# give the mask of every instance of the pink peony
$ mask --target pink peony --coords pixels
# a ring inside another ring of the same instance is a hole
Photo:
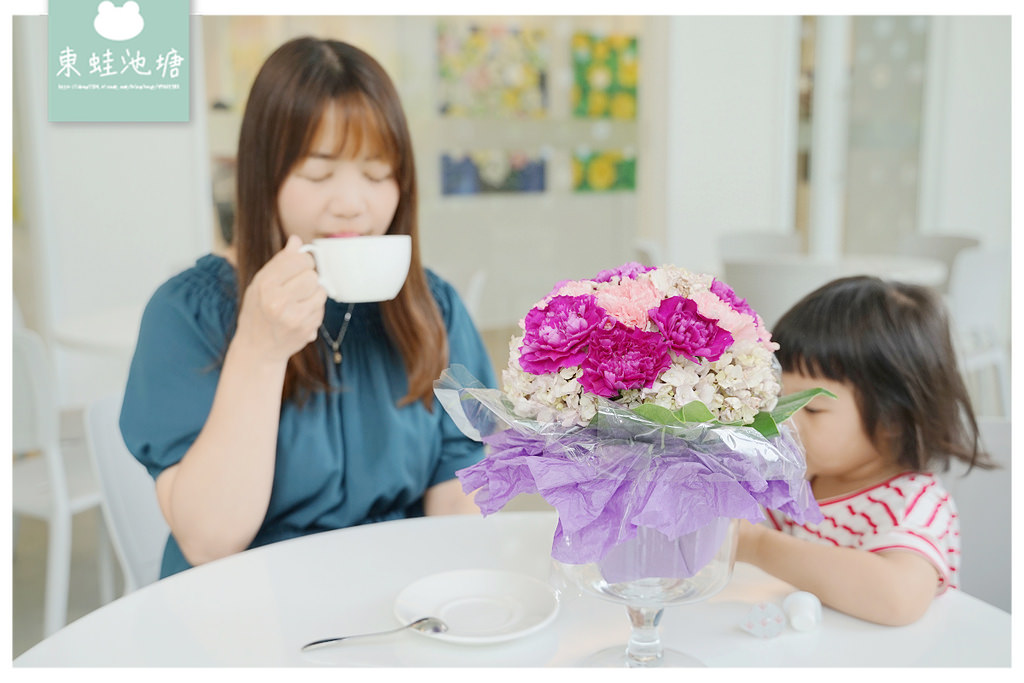
[[[605,397],[612,397],[625,390],[651,387],[660,374],[672,364],[666,340],[658,332],[647,332],[617,322],[611,329],[595,328],[591,335],[589,351],[581,366],[583,371],[579,381],[586,391]]]
[[[518,364],[524,371],[538,375],[579,365],[585,356],[591,331],[607,318],[607,313],[598,306],[593,296],[556,296],[548,301],[544,309],[535,306],[524,319],[525,332]]]
[[[648,280],[623,279],[619,285],[609,285],[600,289],[596,294],[597,302],[607,313],[620,322],[644,330],[648,328],[648,310],[658,305],[661,297],[654,285]]]
[[[717,360],[734,341],[733,336],[717,324],[716,320],[704,316],[698,310],[698,304],[691,299],[679,296],[675,296],[662,301],[659,307],[650,311],[650,318],[658,326],[672,350],[697,363],[703,358],[712,361]]]

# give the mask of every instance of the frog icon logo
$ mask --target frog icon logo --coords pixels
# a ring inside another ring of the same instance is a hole
[[[123,41],[131,39],[139,35],[143,31],[144,23],[138,3],[133,1],[125,2],[123,6],[118,7],[108,0],[105,0],[98,5],[98,12],[93,22],[93,26],[97,33],[104,38],[115,41]]]

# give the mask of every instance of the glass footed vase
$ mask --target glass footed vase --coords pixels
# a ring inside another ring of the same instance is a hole
[[[706,526],[674,540],[653,529],[640,527],[636,538],[612,548],[600,562],[578,565],[555,562],[564,577],[573,585],[588,593],[626,606],[632,629],[627,645],[606,648],[590,656],[583,662],[583,666],[641,667],[704,666],[698,659],[665,647],[661,644],[660,625],[665,606],[692,603],[708,599],[722,589],[730,581],[735,558],[738,522],[727,518],[717,518]]]

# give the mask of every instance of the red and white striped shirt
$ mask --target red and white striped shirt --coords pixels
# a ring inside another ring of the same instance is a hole
[[[778,511],[766,510],[770,522],[778,529],[802,539],[877,552],[893,550],[904,550],[918,553],[934,565],[939,575],[937,594],[958,586],[960,561],[959,521],[955,503],[936,476],[931,474],[907,472],[864,490],[818,502],[825,519],[819,524],[798,524]]]

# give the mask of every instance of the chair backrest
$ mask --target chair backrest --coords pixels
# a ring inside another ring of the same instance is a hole
[[[770,330],[782,315],[794,304],[810,292],[843,274],[839,262],[819,261],[787,258],[783,255],[778,260],[757,258],[726,258],[724,262],[724,279],[739,297],[743,298],[761,317]]]
[[[120,433],[119,416],[122,399],[121,393],[96,399],[85,410],[85,432],[87,445],[98,475],[102,497],[102,508],[114,548],[125,574],[125,593],[129,592],[158,580],[163,552],[170,531],[158,505],[154,482],[143,465],[129,452]]]
[[[16,455],[42,449],[59,443],[58,423],[52,372],[44,341],[35,331],[23,327],[13,329],[12,348],[12,413],[13,449]]]
[[[660,243],[654,240],[641,238],[634,241],[633,248],[633,260],[640,262],[642,265],[649,266],[659,267],[665,264],[664,250]]]
[[[748,231],[723,233],[717,240],[718,254],[723,261],[731,258],[758,257],[786,254],[797,254],[802,253],[802,238],[800,234],[793,232]]]
[[[987,451],[999,467],[992,470],[975,469],[965,476],[967,466],[957,461],[942,478],[957,506],[959,514],[962,558],[960,588],[966,592],[1006,611],[1011,612],[1011,487],[1012,481],[1010,420],[1006,418],[978,417],[983,450]]]
[[[1009,347],[1011,306],[1010,301],[1010,257],[1007,251],[976,247],[963,249],[957,256],[951,271],[947,298],[954,343],[957,349],[960,365],[979,412],[991,415],[1008,415],[1010,408],[1010,366]]]
[[[40,450],[46,461],[51,506],[70,505],[67,478],[60,449],[59,420],[55,393],[56,389],[49,357],[44,341],[34,330],[16,326],[12,331],[12,432],[13,452],[17,457]]]
[[[24,315],[19,302],[16,297],[12,297],[13,329],[25,328],[25,322]]]
[[[962,250],[954,260],[950,271],[948,299],[953,322],[963,331],[989,330],[999,334],[1004,324],[1008,323],[1010,314],[1009,295],[1010,271],[1011,267],[1009,251],[977,247]]]
[[[947,273],[951,273],[955,259],[962,250],[977,246],[981,243],[977,238],[959,235],[910,233],[902,236],[899,240],[896,250],[901,254],[931,258],[942,261],[947,266]],[[944,292],[948,285],[941,288]]]
[[[465,294],[463,298],[463,302],[468,312],[475,323],[479,324],[481,310],[482,310],[483,293],[487,279],[487,271],[483,269],[477,269],[471,276],[466,287]]]

